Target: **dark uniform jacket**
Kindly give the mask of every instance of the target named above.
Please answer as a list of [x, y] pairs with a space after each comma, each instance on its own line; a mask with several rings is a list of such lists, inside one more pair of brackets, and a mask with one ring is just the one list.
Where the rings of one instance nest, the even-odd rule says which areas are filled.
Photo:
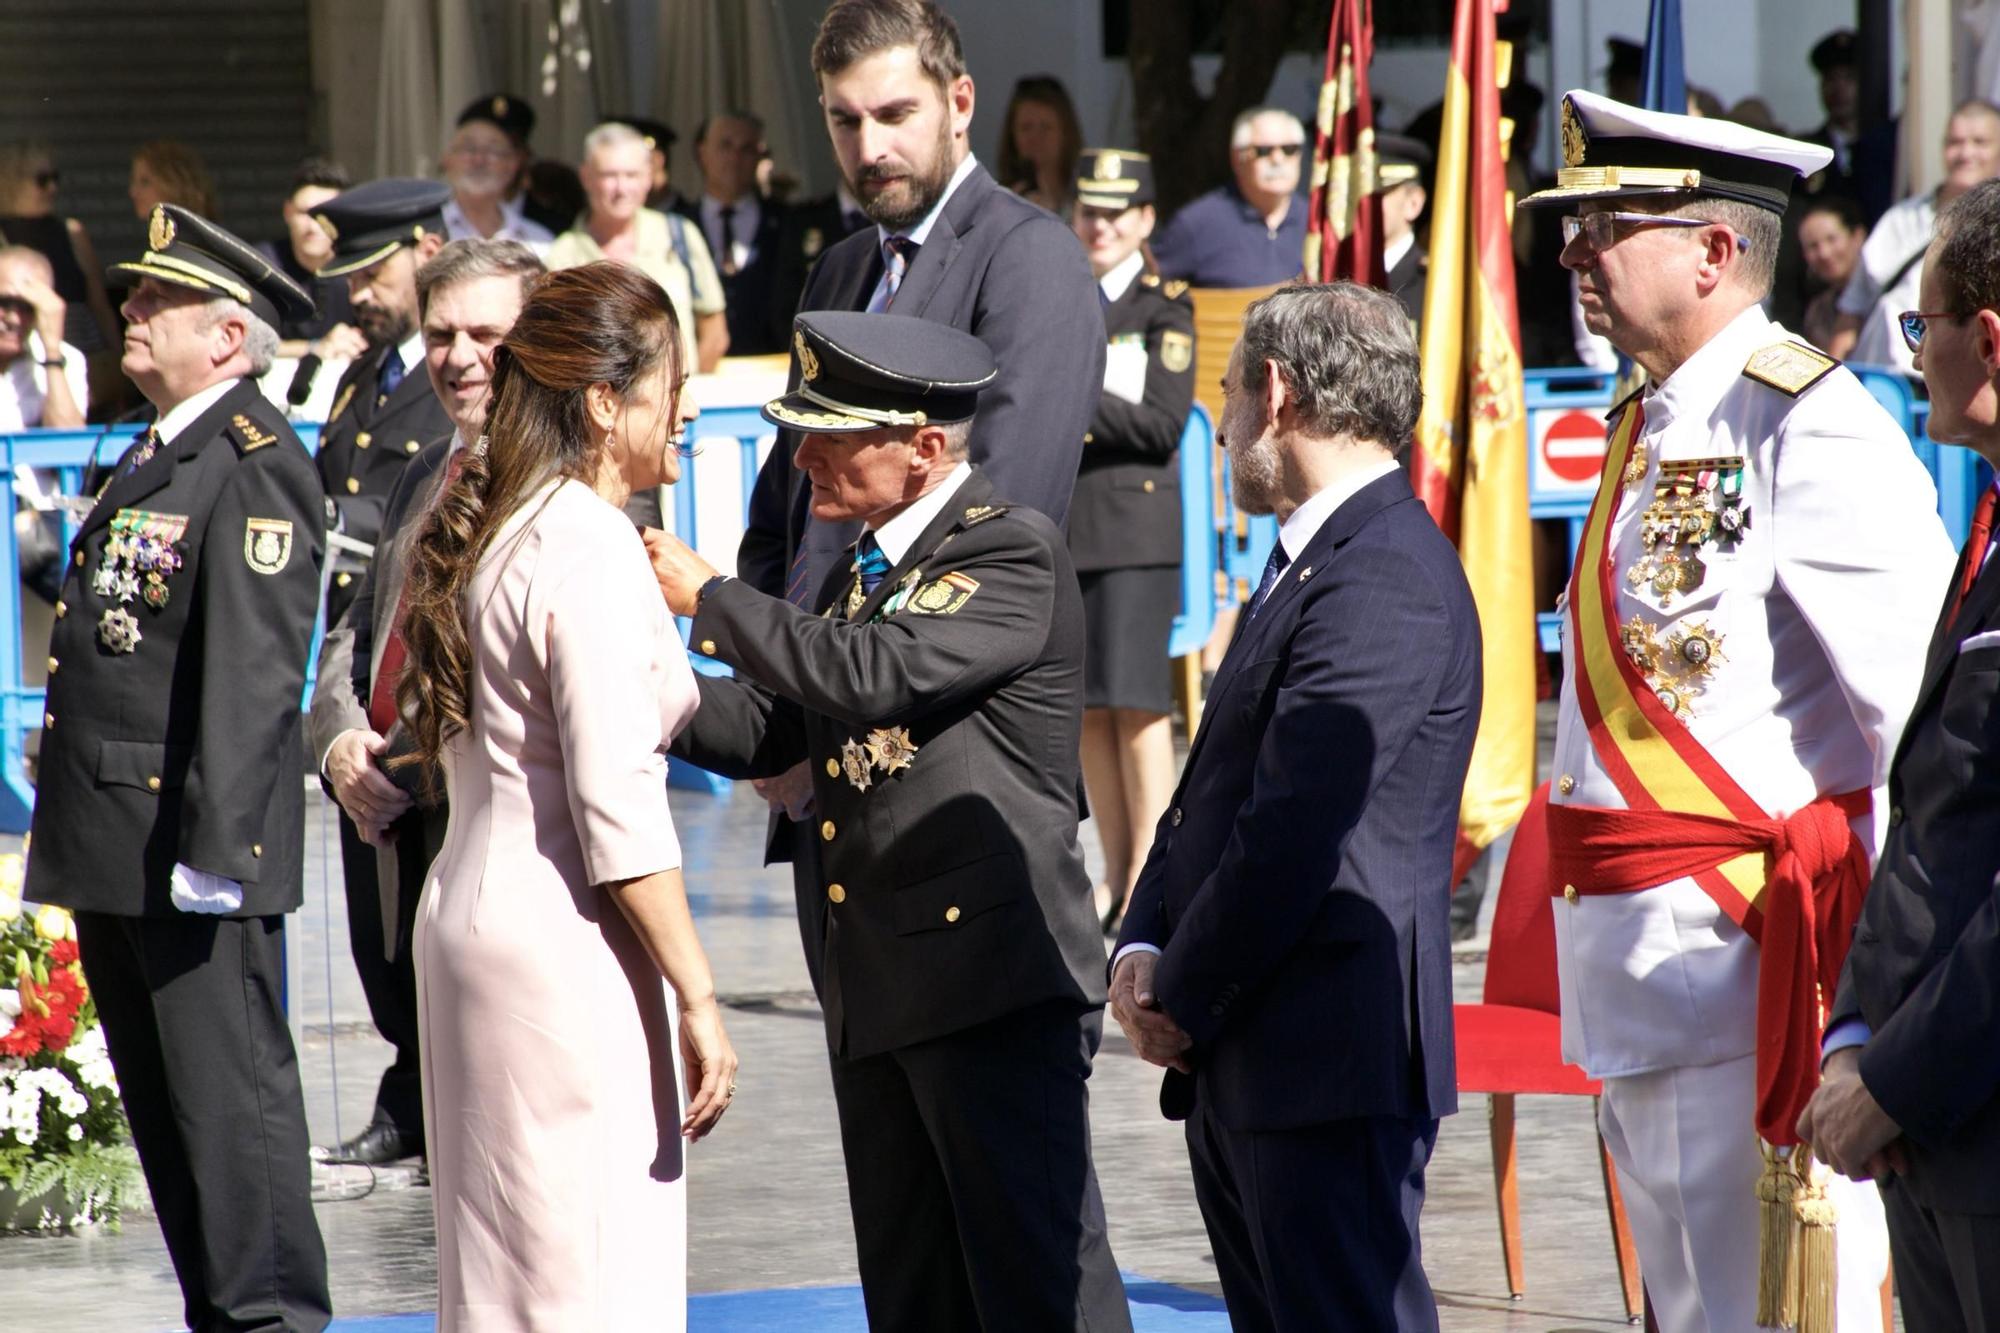
[[[335, 394], [333, 410], [321, 434], [316, 461], [325, 494], [334, 500], [341, 518], [343, 535], [372, 545], [380, 536], [385, 501], [408, 462], [429, 442], [451, 434], [454, 426], [436, 396], [423, 364], [406, 366], [403, 380], [385, 399], [377, 390], [382, 365], [392, 347], [376, 346], [348, 367]], [[352, 595], [352, 583], [359, 570], [337, 571], [330, 597], [329, 619], [336, 618]]]
[[1008, 506], [975, 471], [851, 619], [844, 614], [854, 574], [836, 571], [819, 589], [813, 615], [735, 579], [710, 590], [692, 624], [693, 645], [738, 669], [742, 679], [700, 677], [702, 704], [672, 752], [729, 777], [773, 776], [806, 759], [811, 771], [827, 913], [820, 953], [821, 996], [832, 1050], [856, 1058], [943, 1036], [1041, 1002], [1072, 1000], [1080, 1012], [1104, 1003], [1104, 953], [1076, 835], [1083, 636], [1081, 600], [1060, 532], [1037, 511]]
[[1395, 266], [1387, 272], [1388, 289], [1402, 305], [1413, 323], [1421, 323], [1427, 283], [1427, 252], [1420, 242], [1411, 245]]
[[1183, 553], [1178, 448], [1193, 401], [1193, 314], [1184, 283], [1162, 284], [1157, 277], [1143, 273], [1103, 312], [1109, 344], [1136, 343], [1146, 348], [1147, 364], [1143, 398], [1138, 404], [1101, 391], [1071, 501], [1069, 536], [1072, 557], [1078, 571], [1179, 564]]
[[[751, 261], [734, 273], [726, 272], [725, 255], [712, 244], [710, 248], [726, 301], [725, 318], [729, 334], [730, 355], [761, 355], [787, 351], [799, 287], [794, 287], [787, 293], [780, 290], [782, 235], [785, 229], [785, 209], [771, 200], [759, 200], [759, 220], [755, 236], [750, 238]], [[682, 216], [707, 240], [700, 195], [692, 199], [676, 198], [672, 210]]]
[[[324, 550], [325, 509], [310, 459], [282, 417], [245, 379], [129, 475], [122, 463], [72, 542], [70, 567], [56, 608], [26, 896], [76, 909], [123, 915], [168, 915], [170, 871], [177, 862], [243, 883], [242, 918], [288, 911], [302, 901], [303, 799], [299, 712]], [[95, 590], [114, 526], [137, 519], [148, 530], [171, 535], [181, 568], [165, 576], [165, 604], [122, 603]], [[121, 607], [138, 620], [140, 636], [133, 652], [115, 652], [99, 635], [101, 617]]]
[[1992, 1213], [2000, 1196], [2000, 887], [2000, 640], [1965, 647], [1976, 636], [2000, 634], [2000, 566], [1989, 562], [1955, 620], [1935, 633], [1917, 699], [1891, 768], [1889, 827], [1828, 1020], [1828, 1029], [1858, 1016], [1873, 1032], [1860, 1057], [1860, 1074], [1869, 1091], [1905, 1133], [1910, 1169], [1895, 1179], [1920, 1204], [1949, 1213]]
[[[1238, 633], [1213, 681], [1198, 733], [1135, 889], [1118, 946], [1145, 942], [1161, 949], [1154, 985], [1165, 1010], [1195, 1042], [1189, 1055], [1202, 1098], [1224, 1126], [1245, 1132], [1290, 1129], [1364, 1115], [1434, 1120], [1456, 1109], [1448, 907], [1459, 804], [1482, 701], [1479, 622], [1459, 559], [1397, 470], [1368, 483], [1328, 517]], [[1186, 1076], [1168, 1071], [1161, 1104], [1170, 1116], [1186, 1115], [1195, 1097]]]

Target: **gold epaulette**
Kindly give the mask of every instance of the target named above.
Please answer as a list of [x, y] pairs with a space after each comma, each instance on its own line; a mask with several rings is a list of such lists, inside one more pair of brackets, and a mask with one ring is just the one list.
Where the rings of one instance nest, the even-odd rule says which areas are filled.
[[278, 442], [279, 437], [245, 415], [240, 413], [234, 415], [226, 432], [236, 445], [240, 454], [246, 454]]
[[1827, 376], [1841, 362], [1808, 344], [1794, 340], [1786, 340], [1759, 349], [1751, 355], [1742, 372], [1744, 376], [1795, 398]]
[[1189, 281], [1178, 279], [1165, 281], [1162, 288], [1164, 295], [1171, 299], [1179, 299], [1190, 289]]

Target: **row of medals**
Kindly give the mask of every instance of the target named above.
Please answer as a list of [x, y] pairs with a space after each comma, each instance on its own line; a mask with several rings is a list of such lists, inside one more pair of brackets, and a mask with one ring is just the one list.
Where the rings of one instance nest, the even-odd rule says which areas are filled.
[[[1742, 497], [1742, 457], [1662, 460], [1653, 501], [1640, 516], [1641, 553], [1625, 575], [1633, 591], [1650, 588], [1662, 610], [1670, 608], [1676, 598], [1699, 590], [1708, 573], [1701, 552], [1711, 541], [1720, 552], [1733, 550], [1750, 527], [1750, 511]], [[1622, 646], [1663, 708], [1685, 724], [1693, 718], [1692, 704], [1723, 660], [1722, 637], [1704, 621], [1686, 621], [1663, 633], [1662, 628], [1637, 615], [1621, 626]], [[1644, 479], [1644, 455], [1635, 453], [1625, 478], [1629, 485]]]
[[99, 639], [112, 653], [133, 653], [142, 637], [139, 621], [129, 608], [138, 601], [157, 613], [167, 606], [170, 595], [167, 579], [182, 567], [182, 557], [173, 544], [180, 534], [179, 525], [160, 526], [151, 515], [121, 512], [112, 519], [103, 557], [93, 576], [92, 587], [97, 596], [118, 603], [102, 612], [97, 629]]

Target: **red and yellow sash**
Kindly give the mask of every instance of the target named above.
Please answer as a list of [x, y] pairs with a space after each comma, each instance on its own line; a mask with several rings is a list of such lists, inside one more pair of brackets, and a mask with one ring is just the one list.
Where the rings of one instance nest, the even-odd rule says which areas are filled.
[[1600, 489], [1589, 514], [1569, 590], [1570, 633], [1577, 665], [1575, 687], [1594, 753], [1627, 804], [1626, 810], [1553, 804], [1549, 808], [1551, 891], [1590, 894], [1630, 893], [1689, 876], [1760, 946], [1757, 1004], [1757, 1129], [1772, 1144], [1796, 1143], [1794, 1123], [1817, 1083], [1822, 1001], [1833, 992], [1868, 880], [1869, 856], [1846, 822], [1871, 808], [1868, 790], [1825, 796], [1781, 819], [1768, 815], [1660, 702], [1622, 646], [1609, 538], [1644, 415], [1635, 401], [1614, 429]]

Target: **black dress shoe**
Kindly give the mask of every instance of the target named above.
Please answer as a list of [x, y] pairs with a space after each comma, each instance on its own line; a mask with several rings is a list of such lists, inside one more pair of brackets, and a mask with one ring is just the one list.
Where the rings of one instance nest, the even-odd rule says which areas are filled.
[[326, 1161], [345, 1164], [381, 1165], [423, 1154], [423, 1142], [419, 1136], [407, 1135], [390, 1124], [378, 1122], [371, 1125], [361, 1133], [328, 1151]]

